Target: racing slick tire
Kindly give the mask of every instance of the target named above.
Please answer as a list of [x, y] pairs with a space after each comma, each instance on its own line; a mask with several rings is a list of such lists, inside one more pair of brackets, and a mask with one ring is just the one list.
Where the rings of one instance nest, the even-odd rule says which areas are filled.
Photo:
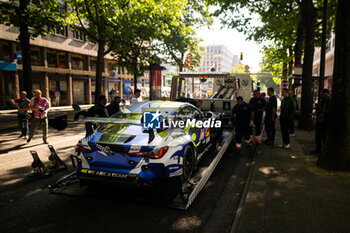
[[183, 160], [183, 173], [182, 175], [185, 182], [189, 181], [191, 178], [193, 174], [195, 167], [196, 164], [195, 155], [193, 148], [189, 145], [187, 145], [184, 151]]

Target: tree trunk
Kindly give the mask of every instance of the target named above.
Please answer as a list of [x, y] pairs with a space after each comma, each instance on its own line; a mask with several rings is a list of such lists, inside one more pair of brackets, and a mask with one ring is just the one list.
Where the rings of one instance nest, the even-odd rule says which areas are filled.
[[292, 76], [293, 70], [293, 48], [290, 46], [288, 49], [289, 56], [291, 59], [288, 64], [288, 78], [291, 74]]
[[137, 88], [137, 83], [138, 79], [137, 81], [138, 77], [137, 73], [134, 73], [133, 77], [134, 79], [134, 90], [138, 89]]
[[288, 70], [287, 67], [287, 63], [285, 62], [283, 62], [282, 74], [282, 78], [285, 79], [287, 79]]
[[319, 89], [318, 96], [320, 98], [321, 93], [324, 87], [325, 69], [326, 50], [327, 36], [327, 28], [328, 8], [328, 0], [324, 0], [323, 18], [322, 23], [322, 39], [321, 48], [320, 67], [319, 85]]
[[23, 83], [24, 89], [27, 93], [28, 98], [31, 98], [33, 96], [32, 83], [32, 79], [31, 72], [32, 74], [31, 63], [30, 41], [30, 35], [28, 25], [28, 20], [26, 20], [27, 13], [27, 9], [30, 2], [29, 0], [22, 0], [24, 1], [20, 1], [19, 10], [19, 14], [23, 17], [20, 17], [19, 24], [19, 29], [20, 31], [18, 39], [19, 38], [22, 54], [22, 63], [23, 67], [22, 71]]
[[302, 64], [302, 60], [303, 46], [304, 37], [303, 26], [303, 21], [300, 19], [298, 24], [297, 31], [296, 43], [295, 43], [294, 47], [295, 65], [299, 65]]
[[104, 70], [104, 55], [105, 45], [105, 41], [100, 41], [98, 44], [98, 51], [96, 69], [96, 76], [95, 95], [95, 104], [98, 104], [99, 102], [98, 100], [101, 95], [102, 83], [102, 74]]
[[302, 84], [301, 107], [301, 114], [299, 124], [299, 128], [309, 130], [312, 128], [312, 112], [313, 108], [312, 83], [313, 59], [314, 55], [314, 48], [315, 26], [315, 11], [312, 0], [303, 0], [302, 14], [304, 25], [304, 33], [305, 37], [304, 46], [304, 58], [302, 80]]
[[349, 45], [350, 37], [350, 13], [350, 0], [338, 0], [336, 20], [335, 56], [333, 78], [333, 85], [330, 118], [326, 146], [324, 153], [320, 155], [319, 164], [325, 168], [337, 170], [350, 170], [350, 106], [350, 44]]

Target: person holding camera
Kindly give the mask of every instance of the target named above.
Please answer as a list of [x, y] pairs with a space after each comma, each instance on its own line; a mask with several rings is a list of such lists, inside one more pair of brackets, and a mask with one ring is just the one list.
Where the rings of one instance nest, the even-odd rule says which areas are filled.
[[48, 128], [48, 122], [47, 113], [50, 107], [50, 105], [49, 101], [45, 98], [41, 96], [42, 92], [38, 89], [37, 88], [34, 92], [34, 96], [30, 101], [30, 106], [24, 110], [32, 109], [34, 117], [32, 117], [31, 122], [31, 126], [29, 132], [29, 137], [27, 140], [28, 144], [29, 143], [33, 137], [39, 125], [42, 125], [43, 133], [43, 140], [44, 144], [48, 144], [47, 140]]

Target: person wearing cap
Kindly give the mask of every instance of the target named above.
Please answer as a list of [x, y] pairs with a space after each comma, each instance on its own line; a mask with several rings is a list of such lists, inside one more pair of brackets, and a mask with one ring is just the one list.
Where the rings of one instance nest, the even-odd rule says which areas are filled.
[[242, 136], [244, 137], [246, 146], [250, 145], [250, 122], [253, 118], [251, 111], [250, 105], [244, 102], [242, 97], [240, 96], [238, 97], [237, 98], [237, 103], [232, 110], [230, 117], [235, 127], [235, 131], [236, 147], [237, 150], [240, 150], [242, 145], [241, 146], [242, 140]]
[[327, 135], [327, 125], [329, 120], [329, 116], [331, 105], [331, 100], [328, 89], [323, 89], [321, 93], [321, 98], [320, 102], [317, 106], [316, 113], [316, 130], [315, 134], [316, 150], [310, 152], [313, 154], [317, 154], [321, 153], [324, 149], [326, 139]]
[[[253, 120], [250, 124], [252, 126], [256, 125], [255, 126], [255, 137], [256, 143], [260, 143], [261, 139], [261, 126], [263, 117], [263, 113], [265, 110], [266, 102], [264, 98], [260, 96], [258, 89], [253, 92], [253, 98], [250, 100], [249, 104], [252, 110]], [[252, 142], [253, 138], [253, 132], [251, 132], [251, 137], [250, 139]]]
[[42, 92], [38, 89], [37, 88], [34, 92], [34, 96], [30, 101], [30, 106], [27, 108], [33, 110], [34, 117], [31, 120], [31, 127], [29, 133], [29, 137], [27, 140], [28, 144], [29, 143], [33, 137], [39, 125], [42, 125], [43, 133], [43, 143], [48, 144], [47, 140], [48, 128], [48, 122], [47, 113], [50, 107], [50, 105], [49, 101], [45, 98], [41, 96]]
[[17, 98], [11, 101], [17, 108], [18, 110], [18, 119], [19, 127], [21, 131], [21, 135], [17, 138], [21, 138], [25, 139], [27, 138], [28, 126], [28, 119], [27, 114], [29, 113], [25, 110], [22, 110], [30, 106], [30, 101], [27, 97], [27, 93], [24, 91], [22, 91], [20, 95], [20, 98]]

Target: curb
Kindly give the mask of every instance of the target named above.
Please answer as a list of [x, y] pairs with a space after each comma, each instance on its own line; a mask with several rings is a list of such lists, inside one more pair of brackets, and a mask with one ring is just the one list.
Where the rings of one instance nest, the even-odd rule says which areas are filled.
[[240, 199], [236, 214], [234, 218], [230, 233], [237, 233], [239, 227], [240, 221], [245, 203], [248, 192], [249, 187], [251, 182], [255, 166], [258, 152], [259, 151], [258, 146], [256, 149], [252, 163], [252, 166], [251, 166], [248, 174], [247, 181], [244, 186], [241, 199]]

